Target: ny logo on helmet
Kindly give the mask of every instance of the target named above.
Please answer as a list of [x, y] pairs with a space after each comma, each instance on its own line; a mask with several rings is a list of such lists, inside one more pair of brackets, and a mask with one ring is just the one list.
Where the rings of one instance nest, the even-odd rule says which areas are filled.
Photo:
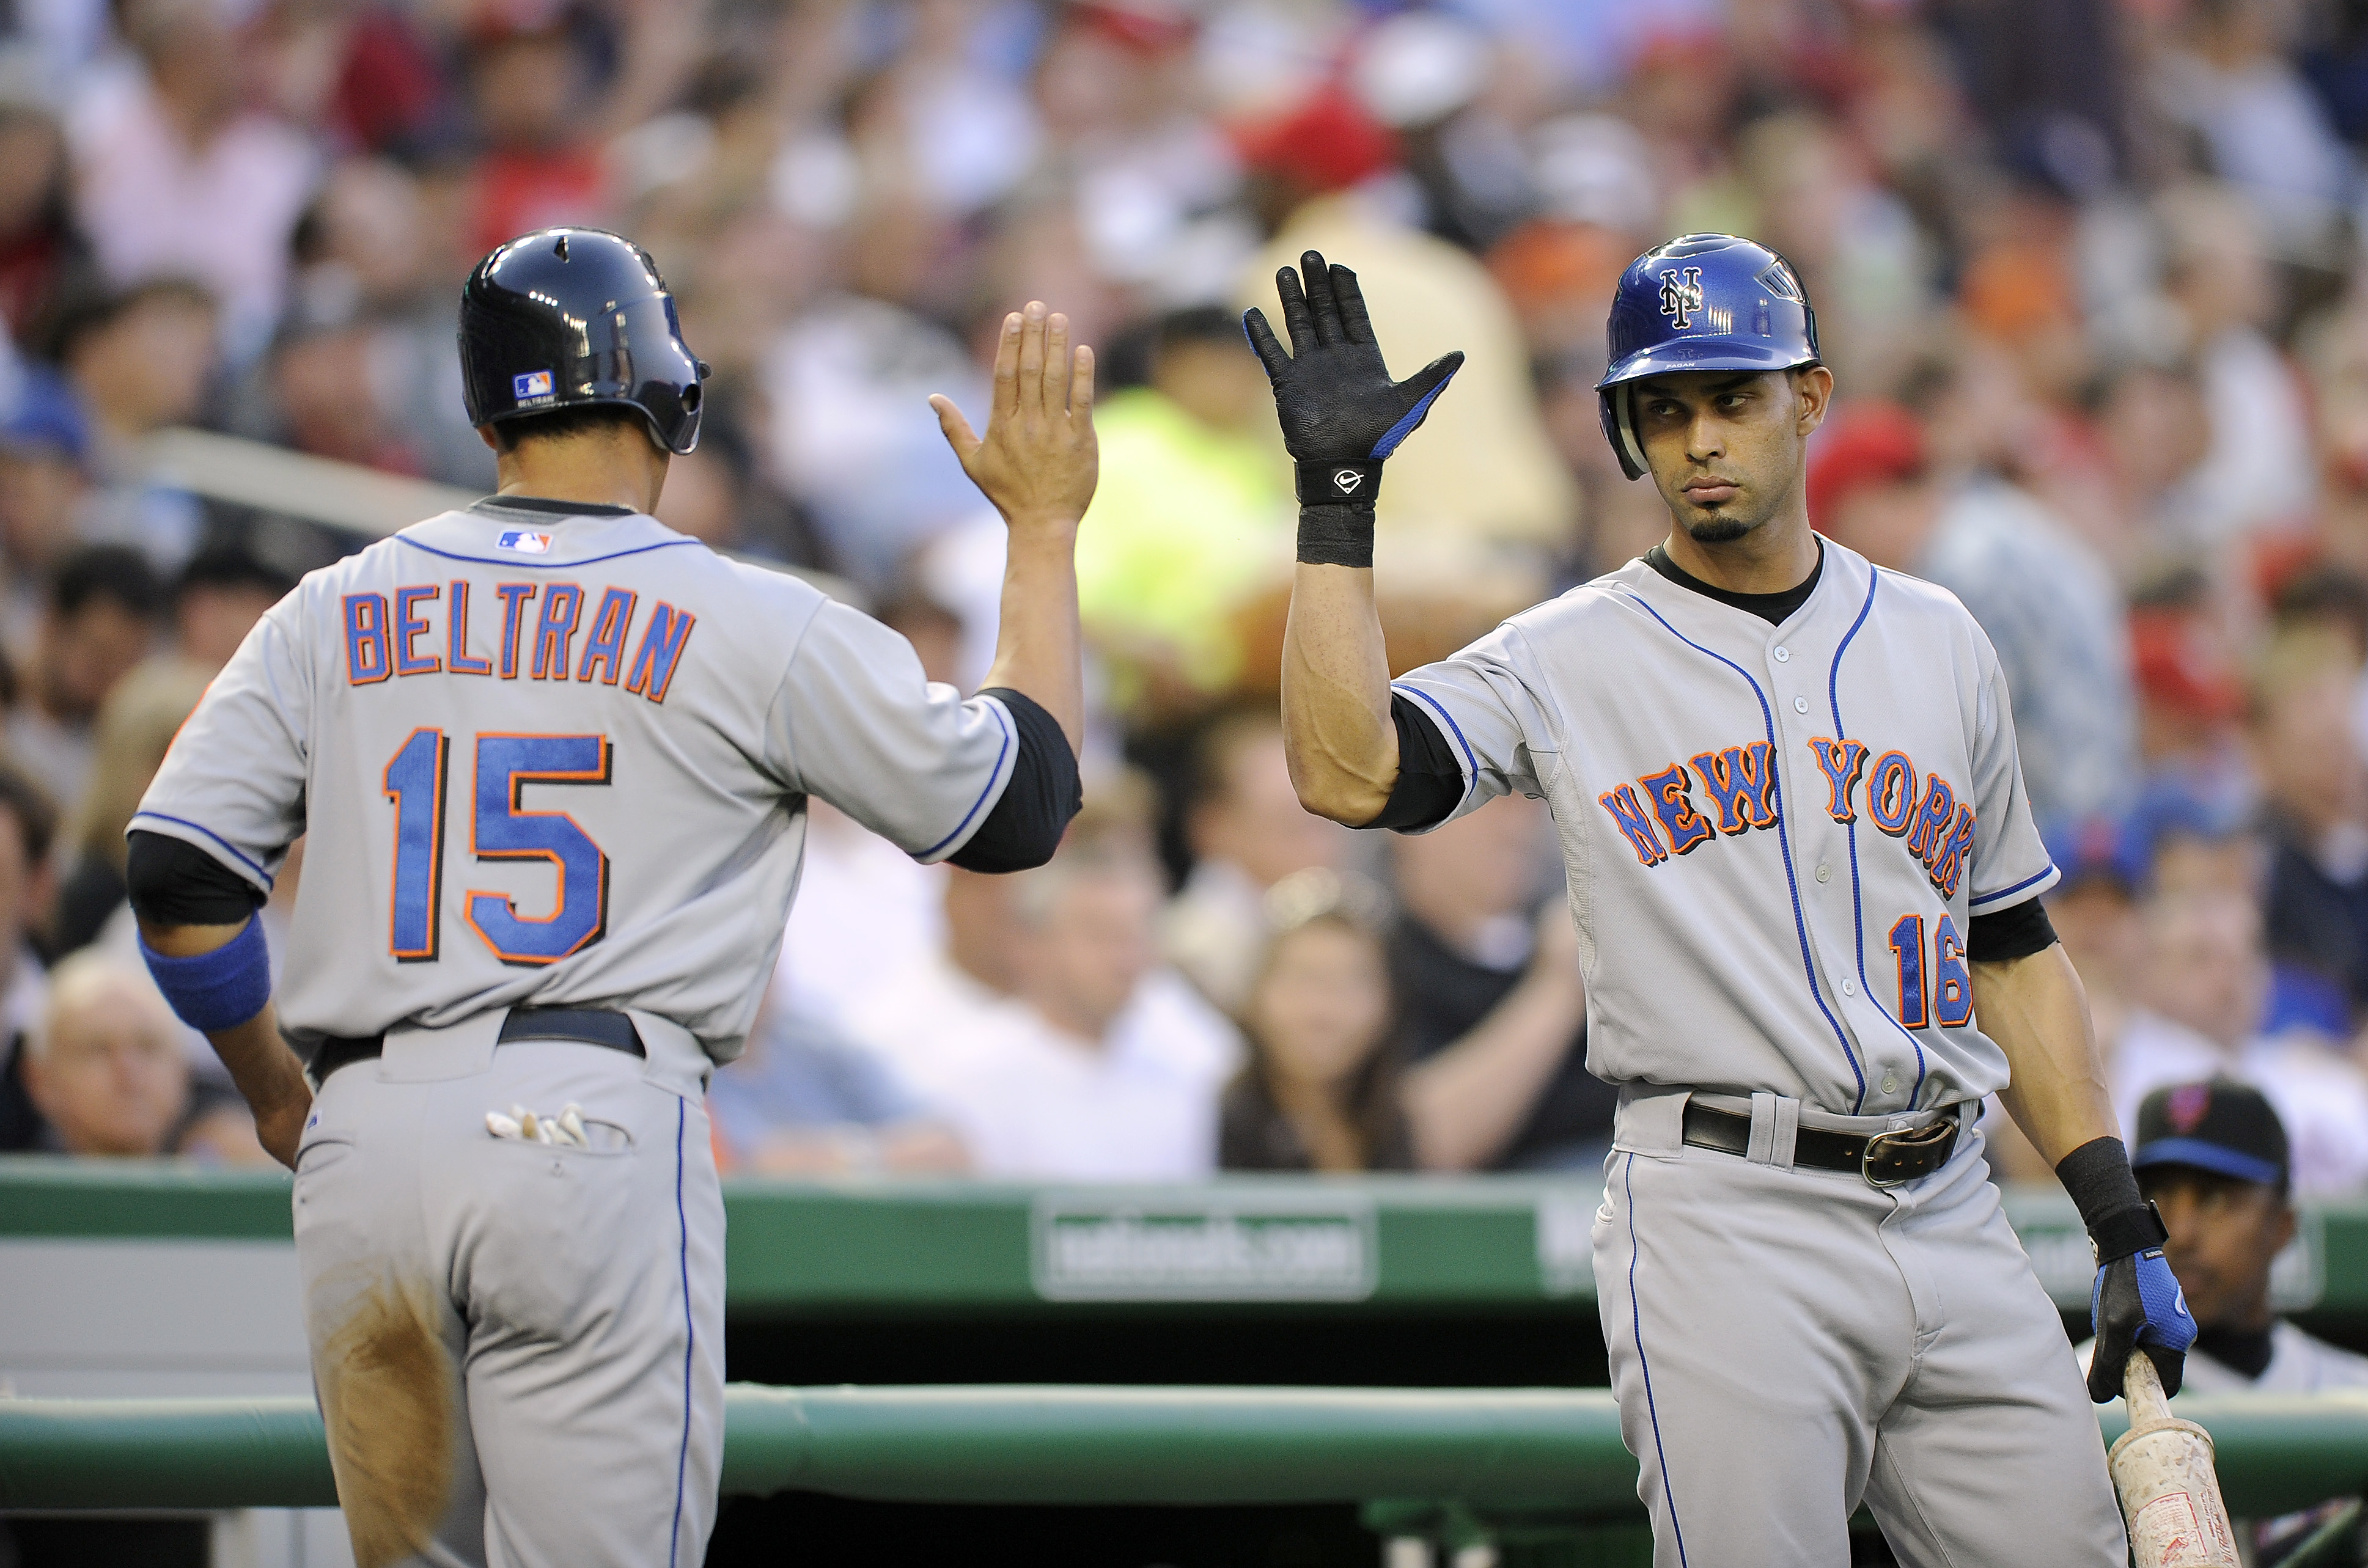
[[1691, 314], [1704, 309], [1701, 267], [1685, 267], [1681, 278], [1676, 269], [1662, 271], [1659, 307], [1661, 313], [1672, 317], [1675, 326], [1681, 331], [1691, 326]]

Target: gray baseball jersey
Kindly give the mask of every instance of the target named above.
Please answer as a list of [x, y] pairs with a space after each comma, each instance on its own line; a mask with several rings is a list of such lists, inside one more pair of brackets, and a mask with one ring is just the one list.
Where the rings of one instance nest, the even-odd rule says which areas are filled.
[[131, 825], [188, 840], [266, 889], [293, 837], [307, 835], [306, 860], [279, 1000], [282, 1023], [296, 1036], [376, 1034], [402, 1023], [438, 1028], [486, 1010], [523, 1005], [632, 1006], [679, 1023], [717, 1062], [736, 1056], [775, 958], [803, 856], [805, 795], [819, 795], [924, 861], [956, 853], [993, 808], [1016, 760], [1013, 721], [999, 701], [929, 684], [904, 638], [793, 577], [730, 562], [643, 515], [569, 516], [489, 502], [425, 521], [309, 577], [255, 628], [177, 738]]
[[1992, 1093], [2008, 1081], [2005, 1056], [1975, 1026], [1964, 944], [1971, 916], [2037, 895], [2057, 877], [2032, 822], [2020, 778], [2008, 695], [1995, 653], [1976, 623], [1946, 591], [1885, 570], [1827, 540], [1818, 585], [1781, 627], [1668, 581], [1640, 560], [1511, 619], [1487, 638], [1395, 684], [1441, 722], [1465, 768], [1460, 814], [1512, 790], [1549, 801], [1558, 830], [1588, 980], [1590, 1069], [1607, 1081], [1689, 1086], [1740, 1096], [1767, 1091], [1845, 1116], [1942, 1106]]
[[[1548, 800], [1557, 825], [1588, 979], [1590, 1068], [1623, 1089], [1595, 1238], [1595, 1272], [1612, 1380], [1662, 1563], [1823, 1564], [1848, 1555], [1846, 1519], [1864, 1500], [1903, 1562], [2108, 1568], [2124, 1548], [2097, 1426], [2056, 1318], [2001, 1212], [1975, 1132], [1939, 1173], [1885, 1190], [1850, 1172], [1794, 1165], [1800, 1129], [1870, 1134], [1918, 1125], [2005, 1085], [2006, 1056], [1976, 1026], [1966, 942], [1973, 916], [2033, 897], [2056, 879], [2023, 799], [2006, 687], [1989, 642], [1953, 597], [1827, 542], [1816, 587], [1780, 625], [1670, 581], [1640, 561], [1519, 616], [1456, 657], [1413, 671], [1395, 688], [1435, 718], [1463, 762], [1463, 812], [1516, 789]], [[1689, 1100], [1751, 1117], [1747, 1154], [1684, 1142]], [[2038, 1541], [2015, 1510], [2050, 1521]]]
[[[298, 833], [308, 844], [278, 1005], [294, 1035], [387, 1036], [382, 1052], [324, 1079], [299, 1145], [293, 1203], [308, 1332], [347, 1526], [361, 1563], [634, 1565], [696, 1562], [713, 1521], [723, 1430], [723, 1207], [700, 1092], [711, 1064], [737, 1054], [778, 949], [803, 857], [805, 796], [819, 795], [924, 860], [956, 854], [979, 829], [1014, 774], [1020, 744], [1006, 705], [928, 684], [905, 639], [793, 578], [728, 562], [644, 516], [490, 502], [426, 521], [308, 578], [255, 628], [177, 737], [132, 826], [181, 838], [266, 889]], [[648, 1060], [580, 1042], [494, 1044], [507, 1011], [522, 1005], [631, 1010]], [[583, 1141], [559, 1147], [502, 1135], [488, 1112], [562, 1113], [578, 1112]]]

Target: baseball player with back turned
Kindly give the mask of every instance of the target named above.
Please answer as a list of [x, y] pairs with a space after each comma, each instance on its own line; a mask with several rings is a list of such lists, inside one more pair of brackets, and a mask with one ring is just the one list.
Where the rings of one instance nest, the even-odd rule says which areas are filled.
[[[1004, 321], [985, 439], [938, 398], [946, 437], [1010, 530], [998, 647], [986, 688], [970, 699], [929, 682], [903, 638], [795, 578], [731, 562], [652, 519], [670, 458], [695, 446], [703, 377], [650, 257], [614, 234], [564, 228], [525, 235], [485, 256], [463, 287], [460, 330], [470, 416], [498, 452], [498, 494], [414, 526], [307, 579], [255, 628], [179, 735], [131, 825], [129, 876], [152, 971], [182, 1018], [207, 1032], [255, 1110], [266, 1147], [295, 1169], [295, 1233], [313, 1369], [358, 1562], [639, 1568], [699, 1562], [715, 1514], [723, 1432], [723, 1211], [701, 1096], [711, 1071], [740, 1051], [800, 873], [807, 796], [820, 796], [920, 858], [1007, 871], [1046, 860], [1076, 805], [1082, 694], [1072, 543], [1096, 479], [1091, 357], [1040, 303]], [[273, 1002], [256, 907], [299, 833], [309, 842], [280, 995]]]
[[1564, 858], [1589, 996], [1589, 1067], [1622, 1091], [1594, 1244], [1599, 1301], [1624, 1432], [1667, 1568], [1825, 1568], [1849, 1560], [1846, 1520], [1863, 1498], [1904, 1564], [2110, 1567], [2126, 1552], [2099, 1430], [2058, 1318], [2004, 1217], [1973, 1119], [1996, 1092], [2078, 1199], [2099, 1255], [2097, 1400], [2112, 1396], [2133, 1344], [2145, 1344], [2172, 1388], [2193, 1332], [2118, 1138], [2079, 984], [2036, 898], [2056, 877], [2029, 818], [2000, 665], [1980, 629], [1949, 593], [1873, 565], [1807, 526], [1804, 452], [1832, 392], [1800, 281], [1781, 256], [1745, 239], [1703, 233], [1648, 251], [1622, 274], [1611, 310], [1603, 425], [1630, 478], [1650, 474], [1673, 518], [1668, 540], [1642, 558], [1518, 617], [1456, 655], [1390, 681], [1370, 570], [1381, 471], [1461, 361], [1454, 355], [1393, 386], [1352, 274], [1312, 254], [1279, 277], [1290, 352], [1254, 311], [1246, 324], [1270, 375], [1304, 506], [1282, 680], [1292, 778], [1308, 808], [1342, 823], [1421, 832], [1514, 790], [1549, 801]]

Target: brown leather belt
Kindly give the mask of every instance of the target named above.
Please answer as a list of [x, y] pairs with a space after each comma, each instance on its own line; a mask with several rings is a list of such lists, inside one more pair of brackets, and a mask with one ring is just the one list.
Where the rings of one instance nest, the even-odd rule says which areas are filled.
[[[1917, 1129], [1863, 1134], [1842, 1132], [1800, 1126], [1795, 1132], [1793, 1165], [1859, 1174], [1873, 1187], [1890, 1187], [1938, 1172], [1952, 1153], [1964, 1122], [1962, 1114], [1952, 1113]], [[1749, 1151], [1752, 1118], [1689, 1101], [1683, 1110], [1683, 1141], [1686, 1144], [1743, 1156]]]
[[[514, 1007], [500, 1027], [498, 1044], [531, 1040], [562, 1040], [602, 1046], [637, 1057], [646, 1057], [646, 1050], [629, 1015], [609, 1008]], [[319, 1042], [308, 1066], [316, 1086], [341, 1067], [382, 1055], [384, 1036], [366, 1037], [325, 1037]]]

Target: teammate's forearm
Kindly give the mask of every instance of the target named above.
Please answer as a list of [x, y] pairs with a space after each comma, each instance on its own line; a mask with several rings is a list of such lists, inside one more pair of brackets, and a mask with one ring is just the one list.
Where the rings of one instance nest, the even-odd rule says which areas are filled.
[[1284, 642], [1281, 675], [1281, 706], [1289, 771], [1302, 804], [1311, 812], [1354, 826], [1378, 817], [1387, 802], [1398, 771], [1397, 734], [1390, 714], [1389, 670], [1370, 569], [1304, 563], [1297, 565]]
[[2086, 1142], [2119, 1133], [2081, 983], [2060, 944], [2024, 958], [1971, 965], [1977, 1024], [2006, 1053], [2012, 1076], [1999, 1096], [2009, 1114], [2052, 1166]]
[[1584, 991], [1565, 977], [1531, 974], [1466, 1035], [1406, 1073], [1402, 1096], [1419, 1166], [1433, 1170], [1471, 1170], [1486, 1165], [1507, 1147], [1563, 1059], [1585, 1010]]
[[1075, 567], [1076, 519], [1014, 519], [1009, 528], [996, 656], [985, 685], [1018, 690], [1045, 709], [1059, 723], [1074, 753], [1082, 752], [1085, 708], [1082, 676], [1082, 642]]

